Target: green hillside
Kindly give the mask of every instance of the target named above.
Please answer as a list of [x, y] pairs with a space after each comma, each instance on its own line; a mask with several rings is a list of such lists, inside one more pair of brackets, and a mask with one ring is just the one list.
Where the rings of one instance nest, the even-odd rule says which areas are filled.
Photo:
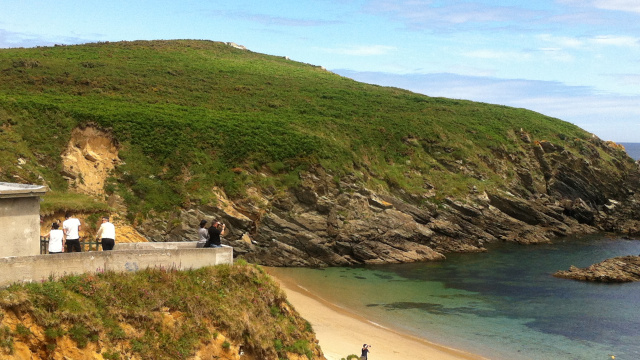
[[[489, 161], [497, 154], [523, 154], [522, 130], [536, 140], [547, 140], [577, 154], [592, 135], [571, 124], [527, 110], [467, 101], [428, 97], [400, 89], [364, 84], [345, 78], [315, 66], [242, 50], [218, 42], [185, 40], [126, 42], [0, 50], [0, 180], [41, 183], [43, 178], [57, 194], [67, 192], [67, 184], [60, 172], [60, 155], [69, 141], [71, 129], [91, 124], [112, 132], [120, 147], [120, 156], [124, 161], [105, 187], [107, 193], [117, 192], [125, 199], [131, 216], [185, 206], [194, 201], [204, 204], [213, 200], [208, 190], [214, 185], [222, 186], [231, 197], [242, 198], [247, 185], [276, 192], [299, 183], [298, 172], [318, 163], [338, 177], [349, 174], [373, 188], [417, 194], [434, 185], [440, 198], [465, 192], [475, 185], [479, 190], [503, 187], [516, 174], [496, 170]], [[456, 162], [474, 169], [474, 176], [455, 170]], [[16, 163], [16, 155], [27, 163]], [[602, 159], [610, 156], [599, 150]]]

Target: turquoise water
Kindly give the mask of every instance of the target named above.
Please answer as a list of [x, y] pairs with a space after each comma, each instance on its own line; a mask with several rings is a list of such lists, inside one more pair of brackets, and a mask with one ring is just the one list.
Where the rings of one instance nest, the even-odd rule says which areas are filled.
[[579, 239], [558, 240], [552, 245], [523, 246], [505, 243], [481, 254], [451, 254], [445, 262], [371, 266], [355, 268], [303, 269], [278, 269], [279, 276], [288, 277], [321, 297], [382, 325], [392, 327], [443, 344], [500, 360], [542, 359], [603, 359], [640, 360], [640, 283], [618, 284], [597, 284], [555, 278], [550, 275], [558, 270], [568, 269], [570, 265], [584, 267], [611, 257], [640, 254], [640, 241], [591, 236]]

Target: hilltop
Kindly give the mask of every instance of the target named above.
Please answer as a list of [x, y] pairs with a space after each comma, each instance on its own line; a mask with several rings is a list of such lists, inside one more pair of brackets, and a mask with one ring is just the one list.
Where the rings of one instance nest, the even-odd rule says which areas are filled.
[[124, 42], [0, 50], [0, 181], [44, 183], [52, 190], [43, 203], [44, 214], [57, 214], [69, 208], [86, 214], [118, 213], [151, 241], [194, 240], [198, 220], [217, 218], [229, 224], [230, 234], [224, 239], [248, 260], [271, 265], [321, 266], [442, 259], [450, 251], [484, 251], [486, 243], [498, 241], [548, 242], [552, 237], [606, 230], [635, 234], [638, 224], [627, 221], [638, 214], [635, 199], [638, 183], [638, 167], [617, 144], [604, 141], [574, 125], [524, 109], [420, 95], [404, 90], [360, 83], [314, 66], [210, 41], [178, 40]]

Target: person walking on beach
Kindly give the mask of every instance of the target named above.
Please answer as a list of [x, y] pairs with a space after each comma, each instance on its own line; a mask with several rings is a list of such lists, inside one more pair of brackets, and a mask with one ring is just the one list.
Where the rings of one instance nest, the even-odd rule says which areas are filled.
[[54, 222], [51, 227], [51, 231], [47, 236], [49, 240], [48, 250], [49, 254], [58, 254], [64, 252], [65, 236], [64, 231], [59, 229], [59, 224], [56, 222]]
[[65, 215], [65, 219], [66, 219], [63, 223], [63, 229], [66, 236], [66, 242], [67, 252], [81, 252], [79, 237], [79, 232], [81, 227], [81, 223], [79, 219], [73, 217], [71, 213], [67, 212]]
[[115, 244], [115, 226], [109, 222], [109, 217], [106, 216], [102, 218], [102, 223], [96, 235], [96, 240], [100, 237], [103, 251], [107, 251], [112, 250]]
[[206, 226], [207, 222], [206, 220], [201, 220], [198, 231], [198, 242], [197, 247], [202, 247], [206, 244], [209, 239], [209, 234], [208, 229], [204, 226]]
[[226, 225], [221, 223], [217, 221], [213, 221], [212, 226], [208, 230], [209, 239], [206, 242], [204, 247], [221, 247], [221, 241], [220, 236], [225, 234]]
[[360, 360], [367, 360], [368, 358], [368, 354], [370, 351], [371, 345], [364, 344], [362, 348], [362, 350]]

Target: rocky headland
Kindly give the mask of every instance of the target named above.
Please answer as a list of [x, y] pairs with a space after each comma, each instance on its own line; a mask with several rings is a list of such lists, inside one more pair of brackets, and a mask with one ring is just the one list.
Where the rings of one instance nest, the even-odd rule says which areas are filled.
[[[579, 157], [547, 141], [530, 142], [527, 134], [522, 134], [522, 140], [528, 151], [517, 155], [498, 152], [486, 163], [501, 175], [515, 170], [518, 175], [507, 189], [481, 192], [471, 187], [466, 195], [434, 201], [439, 186], [434, 185], [423, 195], [409, 194], [403, 191], [382, 191], [366, 188], [360, 179], [373, 175], [365, 168], [338, 180], [321, 166], [301, 174], [301, 185], [282, 194], [270, 194], [251, 189], [251, 197], [233, 202], [220, 193], [218, 206], [195, 207], [177, 212], [172, 219], [151, 219], [140, 224], [139, 230], [153, 241], [179, 241], [196, 239], [195, 230], [200, 219], [218, 219], [229, 224], [230, 232], [223, 241], [234, 246], [236, 253], [250, 261], [271, 266], [339, 266], [359, 264], [396, 263], [444, 259], [448, 252], [486, 252], [485, 244], [503, 241], [531, 244], [547, 243], [556, 237], [613, 231], [632, 238], [640, 234], [638, 190], [638, 165], [626, 158], [615, 144], [595, 138], [584, 143], [584, 155]], [[478, 177], [484, 176], [474, 171], [474, 164], [463, 162], [448, 164], [455, 171]], [[612, 154], [616, 168], [606, 170], [599, 151]]]

